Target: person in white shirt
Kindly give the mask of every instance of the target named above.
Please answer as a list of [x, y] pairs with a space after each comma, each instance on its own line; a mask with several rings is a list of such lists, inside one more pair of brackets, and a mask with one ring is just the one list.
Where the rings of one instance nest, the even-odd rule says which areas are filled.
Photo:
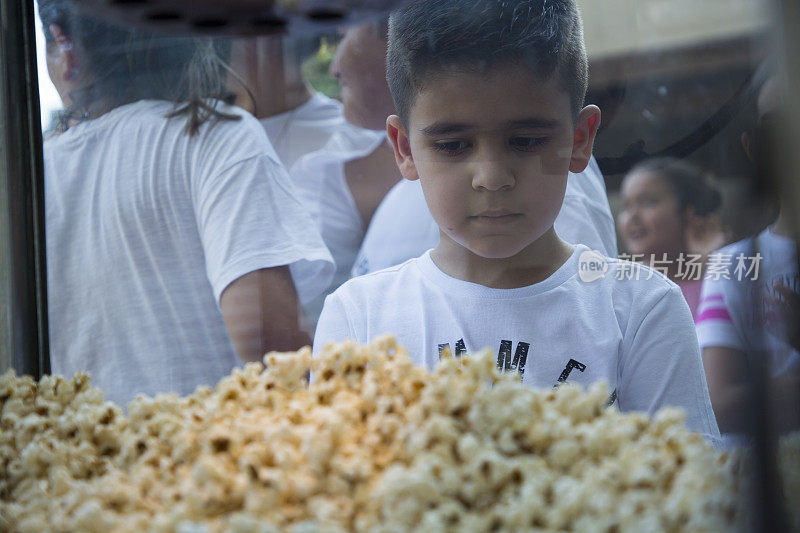
[[[439, 230], [429, 211], [419, 181], [399, 180], [383, 200], [372, 218], [350, 275], [357, 276], [402, 263], [435, 247], [439, 241]], [[345, 117], [354, 124], [371, 129], [385, 129], [386, 118], [396, 112], [386, 80], [386, 22], [382, 21], [369, 23], [349, 29], [337, 47], [331, 71], [341, 82]], [[569, 175], [564, 202], [555, 223], [556, 232], [567, 242], [584, 244], [608, 256], [617, 256], [616, 233], [602, 174], [593, 157], [584, 171]]]
[[[715, 441], [719, 435], [711, 406], [691, 315], [678, 287], [653, 270], [628, 262], [608, 258], [581, 245], [573, 246], [560, 239], [553, 227], [565, 195], [568, 172], [580, 172], [588, 165], [601, 113], [595, 105], [583, 106], [587, 82], [587, 66], [579, 13], [573, 0], [561, 0], [543, 12], [534, 0], [504, 2], [457, 0], [441, 4], [418, 0], [392, 14], [389, 34], [388, 79], [398, 112], [387, 120], [387, 130], [403, 177], [420, 181], [429, 208], [440, 229], [440, 242], [432, 251], [398, 266], [352, 279], [327, 298], [315, 335], [314, 351], [317, 355], [329, 342], [351, 339], [364, 343], [382, 334], [395, 334], [417, 364], [432, 366], [446, 349], [457, 356], [486, 347], [496, 351], [498, 368], [519, 373], [526, 384], [549, 387], [565, 381], [586, 385], [599, 379], [608, 382], [614, 392], [609, 400], [623, 410], [652, 412], [667, 405], [685, 409], [688, 427]], [[518, 12], [531, 13], [530, 18], [513, 17]]]
[[[243, 361], [260, 360], [266, 351], [296, 349], [309, 342], [309, 336], [300, 329], [298, 297], [289, 269], [302, 268], [318, 281], [302, 288], [301, 297], [310, 298], [325, 289], [333, 271], [332, 261], [259, 123], [250, 115], [215, 98], [224, 90], [218, 79], [223, 66], [211, 41], [162, 37], [112, 27], [81, 14], [73, 4], [60, 0], [39, 0], [50, 75], [68, 111], [62, 131], [44, 143], [49, 322], [52, 369], [58, 375], [87, 370], [109, 399], [124, 405], [137, 394], [190, 393], [199, 385], [213, 385]], [[190, 88], [207, 87], [206, 92], [193, 92]]]
[[[780, 206], [778, 217], [772, 225], [757, 235], [726, 246], [711, 255], [708, 269], [703, 281], [696, 325], [714, 408], [720, 429], [734, 438], [751, 432], [755, 416], [764, 416], [752, 409], [751, 381], [761, 368], [765, 369], [772, 405], [779, 407], [771, 422], [781, 432], [797, 429], [800, 425], [800, 334], [797, 329], [800, 312], [800, 277], [798, 273], [796, 242], [792, 235], [790, 217], [791, 207], [783, 196], [777, 199]], [[774, 179], [778, 170], [769, 158], [770, 117], [780, 111], [782, 99], [777, 78], [768, 78], [760, 88], [757, 100], [759, 126], [743, 135], [744, 150], [753, 161], [760, 159], [768, 178]]]
[[[233, 45], [232, 58], [233, 68], [250, 92], [240, 89], [239, 102], [245, 107], [250, 105], [266, 131], [281, 161], [287, 169], [302, 202], [313, 218], [336, 264], [335, 276], [323, 293], [301, 303], [311, 331], [320, 313], [325, 297], [350, 277], [350, 271], [373, 213], [390, 187], [400, 179], [391, 151], [386, 146], [385, 132], [368, 129], [351, 124], [345, 120], [342, 103], [312, 90], [303, 75], [302, 64], [319, 48], [319, 37], [301, 35], [237, 40]], [[299, 287], [314, 280], [305, 276], [294, 280]]]

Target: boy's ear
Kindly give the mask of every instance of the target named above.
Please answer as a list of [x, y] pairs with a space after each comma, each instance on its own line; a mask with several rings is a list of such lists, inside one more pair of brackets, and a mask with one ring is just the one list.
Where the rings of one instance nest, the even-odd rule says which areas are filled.
[[392, 115], [387, 118], [386, 124], [387, 134], [392, 144], [397, 165], [401, 173], [405, 179], [412, 180], [420, 179], [411, 152], [409, 139], [406, 131], [399, 116]]
[[57, 76], [61, 78], [64, 82], [72, 81], [76, 74], [76, 53], [74, 49], [72, 40], [63, 30], [60, 26], [53, 24], [48, 28], [53, 37], [55, 42], [52, 48], [48, 51], [49, 59], [55, 67]]
[[579, 114], [574, 134], [572, 152], [569, 169], [571, 172], [576, 173], [582, 172], [588, 164], [592, 154], [594, 140], [601, 121], [601, 113], [599, 108], [594, 105], [590, 105], [583, 108]]

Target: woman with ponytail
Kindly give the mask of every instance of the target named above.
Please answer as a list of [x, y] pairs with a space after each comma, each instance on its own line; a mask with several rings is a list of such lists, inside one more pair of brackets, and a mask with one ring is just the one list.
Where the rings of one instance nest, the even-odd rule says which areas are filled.
[[[75, 4], [65, 0], [38, 0], [46, 40], [48, 71], [65, 107], [58, 134], [44, 144], [49, 319], [52, 369], [58, 375], [87, 370], [111, 400], [124, 404], [140, 393], [191, 393], [198, 385], [213, 385], [242, 361], [259, 360], [266, 351], [295, 349], [310, 342], [300, 325], [299, 298], [311, 299], [329, 283], [333, 270], [332, 260], [312, 222], [296, 198], [292, 185], [258, 121], [227, 102], [225, 47], [210, 40], [168, 37], [109, 25], [81, 13]], [[292, 276], [303, 276], [318, 283], [303, 282], [303, 294], [297, 294]]]
[[640, 163], [629, 172], [622, 183], [622, 208], [617, 219], [624, 246], [632, 258], [660, 271], [679, 285], [694, 316], [699, 302], [703, 271], [708, 254], [727, 243], [727, 235], [721, 228], [716, 214], [722, 203], [721, 193], [699, 169], [684, 161], [672, 158], [654, 158]]

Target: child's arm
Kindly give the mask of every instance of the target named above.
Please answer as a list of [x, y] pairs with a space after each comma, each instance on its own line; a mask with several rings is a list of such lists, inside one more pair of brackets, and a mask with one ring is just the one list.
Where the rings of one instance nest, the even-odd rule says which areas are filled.
[[736, 326], [728, 302], [729, 295], [737, 289], [730, 280], [707, 278], [703, 280], [701, 296], [696, 319], [696, 329], [702, 352], [702, 356], [713, 407], [721, 431], [727, 433], [741, 433], [746, 431], [748, 423], [746, 413], [747, 403], [749, 399], [748, 383], [748, 369], [745, 340]]
[[309, 344], [311, 339], [308, 334], [300, 329], [300, 308], [295, 288], [287, 266], [262, 269], [248, 273], [232, 282], [223, 292], [220, 299], [220, 306], [227, 329], [236, 350], [243, 361], [261, 361], [264, 354], [270, 351], [292, 351]]
[[711, 405], [697, 339], [691, 314], [679, 288], [672, 284], [658, 300], [641, 314], [634, 312], [626, 332], [620, 366], [620, 377], [618, 389], [618, 398], [620, 409], [626, 411], [644, 411], [650, 414], [663, 407], [669, 406], [681, 408], [687, 413], [686, 424], [690, 430], [704, 434], [714, 440], [719, 438], [719, 431]]

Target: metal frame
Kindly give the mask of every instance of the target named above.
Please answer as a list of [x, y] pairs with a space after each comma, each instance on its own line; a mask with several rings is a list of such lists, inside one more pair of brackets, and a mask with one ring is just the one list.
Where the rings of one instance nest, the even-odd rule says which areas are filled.
[[0, 227], [4, 228], [8, 249], [6, 277], [9, 299], [6, 341], [10, 364], [21, 374], [29, 374], [37, 378], [50, 371], [47, 311], [43, 164], [41, 124], [36, 59], [34, 6], [32, 0], [4, 0], [0, 5], [0, 109], [2, 124], [0, 131], [1, 151], [7, 155], [0, 162], [0, 182], [7, 204], [7, 211], [0, 214]]
[[[800, 87], [800, 3], [796, 0], [773, 0], [771, 6], [774, 25], [777, 35], [776, 57], [779, 77], [784, 83], [783, 92], [787, 95], [786, 112], [777, 126], [775, 138], [781, 140], [773, 148], [773, 155], [780, 169], [778, 187], [781, 197], [788, 197], [793, 208], [789, 215], [795, 239], [800, 243], [800, 217], [797, 212], [800, 202], [800, 145], [795, 139], [800, 138], [800, 102], [791, 89]], [[754, 371], [752, 393], [756, 409], [753, 428], [756, 455], [754, 493], [754, 517], [753, 530], [767, 532], [789, 530], [786, 512], [792, 503], [782, 498], [780, 467], [777, 463], [777, 450], [778, 436], [774, 424], [780, 408], [800, 409], [800, 390], [794, 392], [794, 406], [778, 406], [769, 388], [769, 375], [764, 358], [763, 364]], [[800, 324], [789, 324], [789, 327], [800, 328]]]

